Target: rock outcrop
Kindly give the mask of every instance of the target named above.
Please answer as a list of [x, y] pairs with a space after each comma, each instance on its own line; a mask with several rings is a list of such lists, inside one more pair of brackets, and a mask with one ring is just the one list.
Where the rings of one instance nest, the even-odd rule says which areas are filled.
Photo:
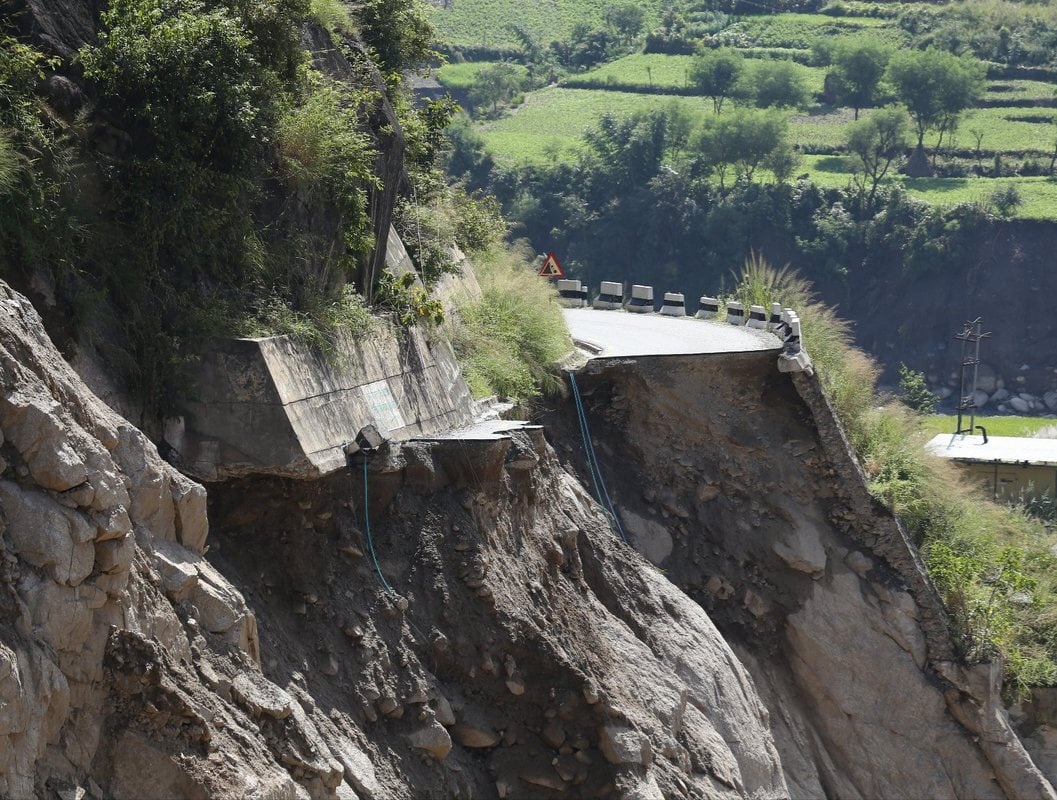
[[[93, 397], [48, 341], [29, 302], [4, 287], [0, 303], [0, 397], [3, 590], [0, 629], [0, 794], [5, 797], [210, 798], [633, 797], [786, 797], [788, 793], [764, 708], [747, 673], [701, 609], [613, 536], [578, 482], [561, 469], [538, 429], [496, 441], [411, 443], [378, 456], [369, 473], [374, 539], [361, 527], [364, 497], [345, 473], [314, 481], [250, 477], [218, 485], [211, 495], [212, 533], [208, 528], [205, 491], [166, 465], [143, 435]], [[391, 590], [382, 586], [364, 555], [374, 549]]]
[[1007, 721], [990, 665], [969, 669], [955, 664], [941, 603], [897, 521], [872, 497], [816, 379], [806, 374], [780, 375], [769, 355], [724, 355], [591, 362], [580, 381], [612, 493], [632, 542], [703, 606], [746, 665], [768, 708], [787, 783], [793, 797], [1054, 797], [1053, 789], [1033, 763]]

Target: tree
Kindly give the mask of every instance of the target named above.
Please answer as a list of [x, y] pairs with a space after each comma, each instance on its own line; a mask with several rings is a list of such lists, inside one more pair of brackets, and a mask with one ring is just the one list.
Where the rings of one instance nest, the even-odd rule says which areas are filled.
[[712, 99], [715, 113], [719, 114], [725, 100], [735, 95], [736, 89], [745, 71], [744, 57], [731, 48], [721, 48], [696, 56], [690, 69], [689, 78], [691, 84], [702, 94]]
[[622, 2], [607, 7], [604, 16], [606, 23], [623, 36], [625, 43], [629, 43], [642, 29], [645, 19], [645, 10], [639, 5], [633, 2]]
[[938, 151], [946, 134], [953, 130], [961, 112], [975, 103], [983, 91], [986, 69], [982, 63], [969, 56], [960, 57], [944, 51], [930, 48], [922, 51], [909, 50], [897, 52], [891, 57], [886, 72], [886, 78], [913, 118], [917, 133], [917, 149], [922, 151], [925, 134], [932, 129], [939, 132], [936, 147]]
[[402, 70], [420, 67], [434, 55], [431, 47], [435, 34], [426, 11], [427, 6], [417, 0], [367, 0], [361, 5], [357, 6], [356, 15], [364, 41], [372, 50], [384, 72], [393, 74]]
[[737, 109], [734, 113], [708, 119], [695, 144], [702, 161], [714, 171], [720, 179], [721, 189], [724, 185], [727, 168], [733, 167], [738, 176], [751, 181], [756, 169], [770, 160], [783, 172], [791, 169], [788, 154], [779, 155], [778, 151], [788, 147], [788, 121], [782, 112], [775, 110]]
[[831, 56], [840, 87], [839, 96], [840, 102], [852, 107], [858, 121], [860, 108], [871, 106], [875, 103], [881, 81], [891, 55], [889, 48], [881, 43], [869, 40], [852, 40], [838, 43]]
[[486, 105], [491, 104], [493, 113], [497, 113], [499, 103], [509, 101], [522, 87], [523, 80], [521, 71], [518, 66], [509, 62], [498, 62], [477, 72], [469, 92], [470, 99], [476, 105]]
[[565, 66], [573, 68], [588, 68], [608, 59], [611, 49], [616, 43], [616, 39], [609, 31], [602, 29], [592, 29], [585, 21], [575, 24], [567, 42], [556, 41], [551, 43], [551, 47], [560, 62]]
[[879, 184], [887, 174], [893, 162], [905, 152], [907, 145], [907, 114], [904, 108], [889, 107], [877, 111], [868, 118], [853, 123], [847, 130], [847, 147], [854, 160], [853, 169], [861, 203], [864, 211], [872, 210]]
[[759, 108], [776, 107], [801, 107], [807, 103], [809, 94], [804, 76], [799, 65], [792, 62], [776, 60], [774, 61], [761, 61], [754, 66], [747, 78], [743, 78], [742, 85], [744, 94], [753, 97], [755, 105]]
[[790, 179], [801, 163], [801, 154], [791, 142], [783, 141], [764, 158], [763, 166], [770, 170], [774, 176], [776, 183], [784, 183]]
[[915, 411], [922, 414], [930, 414], [934, 412], [938, 397], [929, 390], [923, 374], [909, 368], [902, 362], [899, 369], [900, 379], [900, 390], [906, 405]]

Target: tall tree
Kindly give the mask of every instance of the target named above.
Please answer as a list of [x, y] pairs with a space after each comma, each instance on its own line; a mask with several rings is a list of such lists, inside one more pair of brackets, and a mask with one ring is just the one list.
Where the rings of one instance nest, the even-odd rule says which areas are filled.
[[696, 142], [696, 148], [703, 163], [710, 167], [720, 179], [721, 189], [724, 185], [727, 170], [733, 167], [737, 176], [750, 180], [759, 167], [768, 163], [769, 158], [785, 172], [784, 165], [791, 163], [786, 153], [778, 153], [784, 148], [788, 149], [788, 121], [785, 114], [774, 109], [762, 110], [739, 108], [732, 113], [708, 119]]
[[712, 99], [715, 113], [719, 114], [725, 100], [734, 96], [745, 71], [744, 57], [731, 48], [721, 48], [696, 56], [690, 69], [689, 78], [691, 84], [702, 94]]
[[889, 171], [895, 160], [905, 153], [907, 145], [907, 114], [905, 109], [896, 106], [878, 110], [870, 116], [849, 126], [847, 133], [847, 149], [852, 154], [854, 178], [864, 213], [869, 213], [873, 208], [878, 187]]
[[741, 94], [752, 97], [756, 106], [760, 108], [777, 107], [801, 107], [807, 103], [809, 96], [803, 69], [793, 62], [777, 60], [773, 61], [767, 60], [755, 63], [749, 75], [743, 78]]
[[921, 151], [926, 133], [933, 129], [939, 133], [936, 146], [938, 151], [946, 134], [952, 131], [962, 111], [973, 105], [983, 91], [986, 69], [982, 63], [969, 56], [958, 56], [933, 48], [922, 50], [897, 51], [891, 58], [886, 71], [886, 78], [913, 118], [917, 133], [917, 148]]
[[869, 40], [851, 40], [838, 43], [831, 55], [835, 73], [839, 81], [839, 96], [840, 102], [853, 108], [858, 121], [860, 108], [872, 106], [876, 101], [880, 85], [891, 54], [890, 49], [882, 43]]
[[514, 64], [507, 62], [498, 62], [477, 72], [469, 92], [470, 98], [475, 105], [491, 105], [493, 113], [497, 113], [499, 103], [508, 101], [522, 88], [523, 80], [521, 68]]
[[623, 37], [625, 44], [629, 43], [641, 30], [645, 21], [645, 10], [638, 4], [634, 2], [622, 2], [607, 6], [604, 15], [605, 21]]

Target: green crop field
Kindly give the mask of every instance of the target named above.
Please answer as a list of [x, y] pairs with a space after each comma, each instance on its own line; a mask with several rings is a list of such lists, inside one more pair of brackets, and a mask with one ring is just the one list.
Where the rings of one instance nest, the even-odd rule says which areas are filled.
[[728, 46], [809, 49], [816, 40], [822, 37], [868, 35], [875, 40], [879, 38], [898, 44], [908, 39], [905, 33], [896, 28], [891, 20], [868, 17], [834, 17], [798, 13], [745, 17], [722, 30], [717, 39]]
[[[492, 66], [498, 62], [488, 61], [453, 63], [442, 66], [436, 73], [437, 80], [446, 88], [460, 90], [468, 90], [473, 84], [478, 73], [482, 70]], [[522, 77], [527, 74], [527, 68], [519, 64], [515, 64], [514, 68]]]
[[606, 112], [620, 116], [663, 108], [672, 103], [681, 105], [698, 118], [711, 111], [711, 102], [703, 98], [676, 98], [657, 95], [549, 87], [527, 95], [524, 103], [507, 116], [495, 121], [482, 124], [479, 129], [494, 156], [501, 162], [549, 162], [557, 151], [563, 160], [580, 147], [582, 134]]
[[[993, 179], [984, 177], [954, 178], [910, 178], [897, 174], [885, 178], [884, 185], [889, 186], [899, 185], [912, 195], [935, 205], [948, 206], [964, 203], [985, 203], [995, 190], [1015, 185], [1024, 203], [1014, 216], [1026, 219], [1057, 219], [1057, 179], [1037, 176]], [[811, 181], [820, 186], [844, 188], [851, 183], [850, 160], [842, 156], [808, 156], [803, 157], [799, 172], [808, 174]]]
[[[976, 150], [976, 134], [982, 134], [980, 141], [981, 152], [989, 155], [995, 152], [1016, 153], [1031, 151], [1041, 154], [1051, 153], [1057, 140], [1057, 125], [1053, 124], [1057, 110], [1046, 108], [997, 107], [972, 109], [964, 114], [951, 142], [945, 142], [945, 149]], [[828, 110], [823, 109], [816, 112], [795, 114], [791, 117], [793, 140], [796, 144], [832, 147], [844, 145], [847, 127], [853, 120], [853, 113], [850, 109]], [[926, 146], [933, 146], [937, 135], [929, 132], [926, 136]], [[860, 111], [860, 118], [864, 118], [872, 112], [869, 108]]]
[[1055, 110], [1047, 108], [1027, 108], [999, 107], [973, 109], [964, 114], [954, 138], [954, 147], [969, 149], [975, 148], [974, 131], [983, 135], [980, 147], [985, 151], [1020, 152], [1024, 151], [1051, 152], [1057, 139], [1057, 127], [1054, 123]]
[[[696, 123], [712, 114], [710, 102], [706, 98], [683, 97], [551, 87], [527, 95], [526, 102], [507, 116], [481, 125], [481, 131], [495, 156], [503, 162], [545, 162], [554, 157], [556, 147], [567, 154], [575, 150], [584, 131], [606, 112], [622, 115], [660, 109], [674, 102], [689, 110]], [[989, 108], [969, 111], [954, 138], [955, 146], [969, 151], [976, 146], [971, 131], [983, 132], [981, 147], [983, 153], [1034, 151], [1041, 155], [1052, 152], [1057, 136], [1057, 125], [1052, 121], [1057, 112], [1052, 109]], [[791, 113], [791, 137], [795, 144], [838, 148], [843, 145], [847, 127], [854, 119], [850, 108], [822, 113]], [[1038, 117], [1038, 122], [1013, 121], [1026, 115]], [[860, 115], [863, 119], [872, 112], [866, 108]], [[986, 183], [989, 178], [974, 179]]]
[[[525, 102], [500, 119], [478, 123], [492, 156], [502, 163], [542, 163], [574, 159], [582, 146], [582, 134], [607, 112], [620, 116], [678, 105], [687, 111], [695, 127], [713, 114], [708, 98], [654, 94], [649, 89], [687, 91], [693, 56], [636, 53], [614, 59], [587, 72], [565, 76], [561, 85], [528, 93]], [[1057, 81], [1013, 78], [989, 78], [982, 101], [1003, 106], [973, 108], [963, 113], [953, 134], [945, 139], [941, 163], [948, 159], [951, 171], [992, 170], [999, 154], [1005, 170], [1043, 171], [1057, 145], [1057, 110], [1049, 105], [1057, 96]], [[887, 15], [884, 8], [846, 0], [847, 7], [872, 16], [834, 16], [794, 13], [726, 18], [727, 26], [702, 39], [704, 46], [731, 45], [751, 57], [750, 67], [762, 58], [792, 60], [815, 98], [820, 97], [828, 68], [803, 66], [816, 44], [835, 37], [880, 39], [897, 48], [911, 45], [911, 38], [895, 17], [911, 6], [904, 3]], [[552, 0], [515, 7], [506, 0], [454, 0], [453, 8], [434, 12], [441, 29], [441, 41], [458, 44], [514, 44], [506, 25], [513, 19], [543, 41], [562, 37], [577, 21], [600, 26], [606, 4], [600, 0]], [[1014, 215], [1030, 219], [1057, 219], [1057, 180], [1041, 177], [955, 177], [911, 179], [895, 173], [886, 180], [931, 203], [942, 205], [987, 201], [997, 188], [1016, 185], [1023, 202]], [[850, 161], [841, 155], [854, 114], [851, 109], [816, 106], [789, 112], [791, 141], [808, 153], [832, 153], [828, 155], [804, 155], [799, 172], [806, 172], [820, 185], [845, 187], [851, 182]], [[445, 86], [467, 88], [483, 64], [452, 64], [441, 69], [438, 77]], [[662, 0], [650, 0], [647, 30], [657, 24]], [[703, 24], [724, 24], [723, 15], [702, 15]], [[945, 14], [929, 6], [915, 3], [921, 14]], [[937, 133], [927, 133], [925, 147], [934, 148]], [[864, 108], [859, 115], [867, 118], [873, 110]]]
[[[637, 87], [684, 88], [688, 86], [690, 68], [694, 57], [682, 55], [634, 54], [615, 60], [588, 72], [571, 76], [568, 80], [604, 83], [618, 90], [622, 87]], [[809, 67], [794, 63], [792, 67], [804, 77], [808, 89], [812, 94], [822, 92], [825, 69]], [[749, 63], [750, 70], [756, 61], [752, 59]]]
[[[848, 126], [854, 122], [854, 113], [852, 109], [843, 108], [841, 109], [821, 109], [807, 113], [801, 112], [793, 113], [790, 118], [790, 131], [793, 143], [801, 146], [812, 145], [818, 147], [841, 147], [845, 144]], [[872, 109], [861, 109], [859, 119], [864, 119], [872, 113]]]
[[901, 181], [910, 194], [937, 205], [950, 205], [966, 202], [983, 202], [997, 189], [1010, 185], [1016, 185], [1024, 204], [1016, 211], [1015, 217], [1027, 219], [1057, 219], [1057, 179], [1043, 177], [995, 178], [905, 178]]
[[[518, 2], [514, 0], [452, 0], [447, 6], [430, 6], [431, 19], [435, 27], [438, 41], [458, 47], [510, 47], [518, 44], [510, 26], [518, 26], [544, 44], [566, 38], [577, 23], [584, 22], [593, 27], [602, 27], [607, 0], [536, 0], [532, 2]], [[647, 10], [646, 30], [652, 28], [659, 18], [663, 0], [642, 0], [640, 4]]]
[[574, 80], [578, 80], [607, 83], [615, 87], [626, 86], [651, 86], [669, 88], [682, 88], [687, 86], [687, 77], [693, 58], [687, 55], [633, 54], [608, 63], [598, 68], [569, 77]]
[[984, 98], [989, 101], [1045, 100], [1053, 100], [1057, 95], [1057, 84], [1033, 80], [993, 80], [988, 83]]

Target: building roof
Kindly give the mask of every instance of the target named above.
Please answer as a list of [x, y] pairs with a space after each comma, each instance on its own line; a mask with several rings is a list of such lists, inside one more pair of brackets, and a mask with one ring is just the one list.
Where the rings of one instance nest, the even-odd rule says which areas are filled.
[[926, 450], [937, 456], [965, 462], [995, 463], [1046, 466], [1057, 466], [1057, 439], [989, 436], [986, 445], [982, 436], [975, 436], [948, 434], [941, 434], [936, 436], [926, 444]]

